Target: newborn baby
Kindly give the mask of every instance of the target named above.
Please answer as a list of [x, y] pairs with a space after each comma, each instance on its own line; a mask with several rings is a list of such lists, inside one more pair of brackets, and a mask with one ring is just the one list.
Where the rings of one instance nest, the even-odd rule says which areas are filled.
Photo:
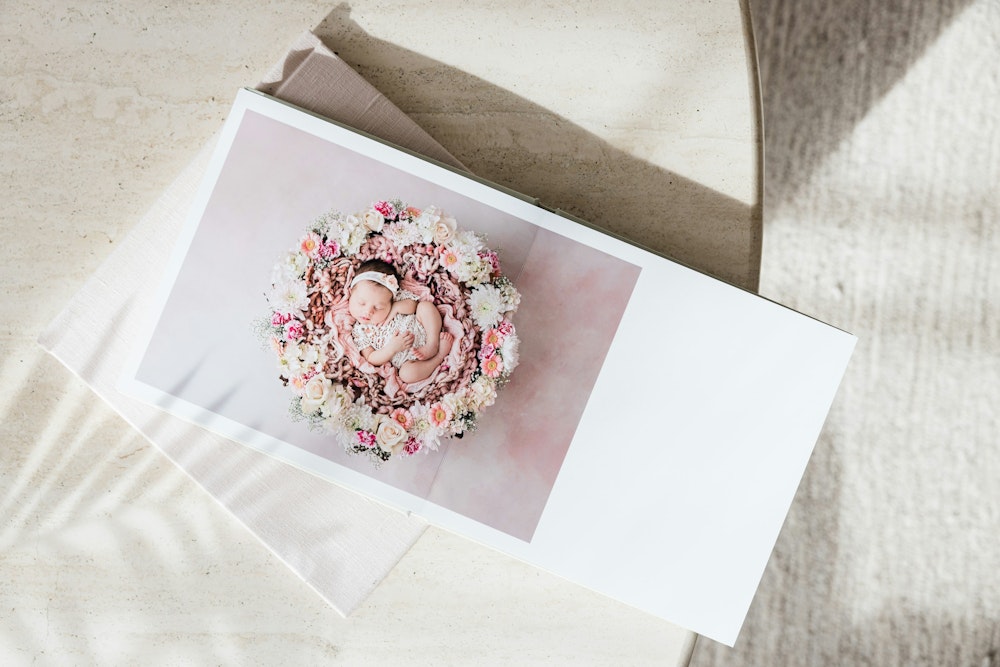
[[399, 378], [407, 384], [427, 379], [441, 363], [450, 351], [455, 337], [442, 329], [442, 318], [436, 306], [430, 301], [418, 301], [416, 295], [399, 288], [399, 276], [391, 264], [378, 260], [370, 260], [360, 265], [349, 287], [349, 312], [356, 321], [352, 331], [353, 338], [363, 357], [375, 367], [390, 362], [398, 369]]

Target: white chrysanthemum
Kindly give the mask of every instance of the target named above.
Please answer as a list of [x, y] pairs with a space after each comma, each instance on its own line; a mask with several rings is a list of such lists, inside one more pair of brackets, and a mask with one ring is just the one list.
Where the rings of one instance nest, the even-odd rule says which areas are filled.
[[272, 288], [266, 299], [274, 311], [286, 313], [295, 313], [304, 311], [309, 303], [306, 283], [296, 278], [285, 277], [272, 285]]
[[459, 230], [448, 243], [459, 250], [462, 255], [471, 256], [476, 256], [480, 250], [484, 248], [483, 238], [478, 234], [470, 230]]
[[422, 239], [419, 230], [409, 224], [397, 223], [387, 226], [382, 233], [395, 245], [399, 248], [405, 248], [417, 243]]
[[468, 303], [473, 319], [481, 328], [486, 329], [495, 326], [500, 320], [504, 311], [504, 304], [500, 292], [493, 285], [486, 284], [475, 287], [471, 292]]
[[509, 375], [514, 368], [519, 362], [519, 338], [513, 333], [505, 337], [500, 347], [500, 353], [503, 360], [504, 367], [503, 374], [505, 376]]
[[363, 430], [374, 431], [376, 424], [376, 418], [369, 406], [360, 399], [351, 405], [345, 412], [344, 422], [346, 426], [354, 430]]

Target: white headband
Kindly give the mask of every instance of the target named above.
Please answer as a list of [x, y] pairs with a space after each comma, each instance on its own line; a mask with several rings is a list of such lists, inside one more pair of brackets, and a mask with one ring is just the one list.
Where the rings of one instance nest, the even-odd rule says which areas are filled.
[[398, 281], [394, 276], [375, 271], [367, 271], [355, 276], [350, 285], [352, 289], [358, 282], [365, 281], [371, 281], [386, 287], [395, 296], [399, 288]]

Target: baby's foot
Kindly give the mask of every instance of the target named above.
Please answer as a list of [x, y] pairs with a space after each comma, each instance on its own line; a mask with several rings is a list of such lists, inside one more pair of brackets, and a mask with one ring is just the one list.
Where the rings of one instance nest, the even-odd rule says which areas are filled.
[[442, 331], [439, 338], [438, 355], [442, 360], [449, 354], [454, 342], [454, 336], [450, 333], [446, 331]]
[[438, 354], [440, 346], [440, 341], [437, 339], [433, 339], [429, 336], [426, 344], [418, 348], [414, 348], [413, 352], [416, 359], [422, 360], [434, 358]]

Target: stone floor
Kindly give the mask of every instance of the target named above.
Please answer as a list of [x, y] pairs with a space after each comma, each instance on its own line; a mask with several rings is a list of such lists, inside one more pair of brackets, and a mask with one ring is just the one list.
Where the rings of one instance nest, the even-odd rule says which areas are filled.
[[0, 93], [3, 263], [2, 410], [0, 461], [0, 659], [6, 664], [309, 664], [324, 662], [359, 664], [504, 664], [508, 663], [673, 664], [687, 654], [687, 632], [438, 530], [430, 529], [363, 607], [346, 620], [334, 612], [260, 542], [35, 343], [36, 337], [220, 125], [237, 88], [255, 83], [302, 30], [312, 29], [472, 170], [741, 285], [756, 285], [760, 211], [756, 120], [739, 7], [639, 1], [623, 9], [592, 1], [551, 8], [525, 3], [445, 3], [191, 2], [177, 7], [144, 1], [123, 5], [90, 0], [68, 6], [51, 0], [0, 8], [3, 89]]

